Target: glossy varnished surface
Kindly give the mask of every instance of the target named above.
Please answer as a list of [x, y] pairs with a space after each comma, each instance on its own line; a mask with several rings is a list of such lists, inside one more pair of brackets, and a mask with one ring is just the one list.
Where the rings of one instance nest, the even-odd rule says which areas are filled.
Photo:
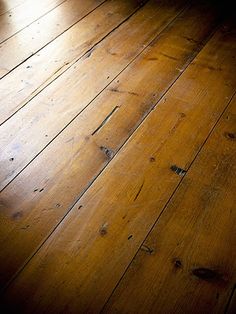
[[6, 6], [0, 5], [1, 44], [0, 51], [0, 186], [0, 259], [1, 307], [5, 312], [40, 313], [172, 313], [233, 313], [235, 305], [235, 204], [235, 156], [236, 28], [230, 12], [211, 2], [162, 1], [114, 0], [67, 1], [41, 0], [39, 10], [29, 14], [34, 2], [30, 0], [10, 0]]

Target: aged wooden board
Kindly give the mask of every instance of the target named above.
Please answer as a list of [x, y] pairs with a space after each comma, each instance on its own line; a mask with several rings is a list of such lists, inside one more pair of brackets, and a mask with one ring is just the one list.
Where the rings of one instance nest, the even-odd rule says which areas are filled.
[[[174, 165], [187, 170], [233, 95], [235, 83], [235, 65], [232, 61], [235, 51], [235, 32], [224, 28], [216, 34], [161, 101], [124, 147], [70, 212], [5, 293], [5, 301], [10, 306], [10, 300], [14, 300], [14, 304], [19, 309], [36, 312], [64, 310], [82, 312], [99, 311], [104, 304], [162, 210], [181, 180], [181, 174], [186, 171], [172, 171]], [[24, 171], [21, 176], [22, 190], [14, 194], [14, 189], [8, 191], [14, 199], [3, 200], [2, 215], [6, 233], [18, 220], [18, 227], [22, 237], [14, 238], [16, 227], [3, 241], [11, 241], [14, 247], [19, 253], [27, 250], [28, 246], [40, 238], [42, 229], [53, 215], [54, 222], [58, 221], [54, 214], [63, 209], [63, 201], [67, 198], [67, 191], [64, 186], [57, 198], [53, 198], [55, 205], [48, 208], [43, 207], [44, 200], [48, 199], [55, 188], [59, 188], [63, 180], [57, 180], [55, 186], [52, 181], [44, 182], [45, 177], [41, 177], [41, 186], [31, 186], [31, 197], [27, 211], [20, 211], [26, 203], [22, 196], [29, 189], [22, 183], [31, 180], [33, 173]], [[98, 145], [96, 158], [111, 158], [110, 151]], [[8, 269], [16, 267], [17, 258], [10, 262], [5, 259]], [[35, 161], [35, 167], [39, 169], [37, 173], [39, 177], [44, 163], [37, 164], [38, 157]], [[65, 173], [76, 167], [75, 163], [69, 163]], [[40, 228], [32, 237], [31, 230], [40, 224]], [[27, 223], [24, 214], [30, 220], [33, 216], [33, 226]], [[86, 160], [81, 159], [81, 177], [84, 177], [82, 161], [86, 164]], [[17, 212], [9, 210], [22, 203]], [[75, 151], [74, 156], [83, 156], [82, 151]], [[3, 246], [1, 253], [5, 256], [8, 249]], [[49, 169], [56, 162], [48, 159]], [[48, 217], [42, 224], [43, 213]], [[37, 199], [36, 207], [29, 206]], [[31, 300], [25, 297], [30, 294]], [[73, 139], [70, 145], [73, 149]], [[88, 140], [85, 134], [84, 141]]]
[[2, 2], [1, 0], [0, 5], [0, 15], [1, 15], [11, 10], [24, 2], [28, 1], [26, 0], [9, 0], [6, 2]]
[[224, 313], [227, 302], [235, 285], [236, 275], [236, 219], [235, 204], [236, 176], [236, 96], [234, 99], [199, 154], [168, 205], [151, 232], [139, 250], [128, 270], [105, 308], [104, 313], [213, 313]]
[[[10, 117], [57, 77], [79, 59], [83, 54], [87, 52], [106, 36], [110, 32], [131, 15], [139, 8], [139, 0], [130, 1], [110, 0], [100, 6], [52, 42], [46, 47], [23, 63], [1, 80], [0, 85], [0, 118], [0, 125]], [[1, 58], [5, 69], [8, 62], [19, 62], [19, 58], [23, 56], [11, 46], [9, 46], [9, 40], [6, 45], [0, 49], [1, 53]], [[25, 47], [22, 53], [25, 59]], [[13, 55], [9, 59], [9, 50]], [[33, 49], [30, 44], [26, 49]], [[4, 57], [3, 48], [6, 52]], [[45, 40], [44, 35], [41, 40]], [[38, 40], [37, 45], [41, 42]], [[48, 61], [50, 55], [50, 63]]]
[[[58, 78], [54, 81], [35, 98], [0, 127], [0, 143], [1, 151], [0, 158], [2, 162], [2, 167], [0, 177], [0, 188], [1, 190], [24, 167], [77, 115], [127, 66], [138, 56], [143, 50], [176, 16], [182, 10], [184, 5], [182, 0], [177, 1], [171, 6], [154, 0], [149, 2], [127, 21], [121, 25], [118, 29], [107, 37], [91, 51], [82, 58]], [[14, 156], [11, 154], [13, 148]]]
[[41, 1], [28, 1], [24, 2], [20, 5], [15, 7], [9, 12], [4, 13], [1, 17], [0, 22], [0, 44], [6, 40], [13, 35], [32, 23], [33, 22], [49, 12], [61, 4], [66, 1], [71, 1], [69, 0], [45, 0]]

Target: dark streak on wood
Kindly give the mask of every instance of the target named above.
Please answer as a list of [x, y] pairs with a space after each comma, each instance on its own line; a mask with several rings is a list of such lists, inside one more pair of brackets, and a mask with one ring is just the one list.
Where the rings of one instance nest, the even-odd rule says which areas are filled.
[[110, 149], [106, 147], [102, 146], [101, 145], [100, 150], [105, 153], [106, 156], [110, 159], [114, 156], [114, 152]]
[[135, 92], [128, 91], [124, 91], [120, 90], [116, 87], [112, 87], [107, 89], [112, 92], [124, 94], [125, 93], [136, 96], [139, 96], [139, 94]]
[[226, 132], [224, 134], [227, 139], [234, 141], [236, 140], [236, 133]]
[[185, 175], [187, 171], [181, 168], [176, 166], [177, 165], [173, 165], [169, 168], [178, 175], [180, 176], [184, 176]]
[[210, 282], [219, 281], [224, 281], [222, 275], [215, 270], [210, 269], [201, 267], [203, 268], [197, 268], [192, 270], [192, 274], [202, 280]]
[[141, 250], [146, 252], [151, 255], [152, 253], [153, 255], [154, 251], [153, 249], [148, 247], [149, 246], [143, 245], [141, 246]]
[[134, 201], [136, 201], [141, 192], [144, 185], [144, 180], [140, 187], [134, 199]]
[[95, 47], [93, 47], [84, 55], [83, 59], [86, 59], [90, 57], [94, 51], [95, 49]]
[[113, 109], [102, 122], [93, 132], [91, 135], [93, 136], [95, 134], [104, 126], [115, 112], [120, 108], [119, 106], [115, 106]]
[[161, 55], [166, 57], [167, 58], [171, 59], [172, 60], [178, 61], [178, 59], [177, 58], [164, 53], [160, 53]]

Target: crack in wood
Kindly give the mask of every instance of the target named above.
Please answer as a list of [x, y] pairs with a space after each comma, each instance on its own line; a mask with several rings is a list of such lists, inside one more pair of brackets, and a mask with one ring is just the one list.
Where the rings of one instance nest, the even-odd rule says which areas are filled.
[[141, 192], [144, 185], [144, 181], [145, 182], [144, 180], [140, 187], [133, 201], [136, 201]]
[[113, 109], [106, 117], [99, 126], [95, 129], [91, 135], [93, 136], [95, 134], [106, 124], [114, 113], [120, 108], [119, 106], [115, 106]]
[[84, 54], [83, 59], [86, 59], [90, 57], [94, 51], [95, 50], [95, 46], [93, 47], [92, 48], [88, 50], [88, 52]]
[[181, 168], [176, 166], [177, 165], [173, 165], [169, 168], [178, 175], [180, 176], [184, 176], [185, 175], [187, 171]]

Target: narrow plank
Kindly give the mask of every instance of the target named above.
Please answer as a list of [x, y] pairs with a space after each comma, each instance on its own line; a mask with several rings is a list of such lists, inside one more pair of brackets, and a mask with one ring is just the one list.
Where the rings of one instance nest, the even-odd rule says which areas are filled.
[[[143, 7], [134, 15], [106, 38], [91, 51], [82, 58], [45, 89], [26, 106], [19, 111], [9, 120], [4, 123], [0, 128], [0, 146], [1, 148], [0, 159], [2, 163], [2, 168], [0, 176], [0, 190], [16, 176], [36, 155], [82, 110], [132, 61], [145, 49], [149, 44], [180, 12], [184, 6], [185, 0], [173, 1], [172, 5], [167, 5], [165, 0], [157, 2], [153, 0]], [[13, 150], [14, 148], [14, 156], [9, 157], [9, 153]], [[98, 78], [94, 79], [98, 72]]]
[[9, 0], [7, 1], [3, 1], [5, 2], [1, 1], [0, 4], [0, 15], [1, 15], [11, 10], [24, 2], [28, 1], [26, 0]]
[[[0, 101], [3, 105], [0, 108], [0, 125], [23, 106], [46, 86], [74, 63], [86, 52], [99, 42], [104, 37], [132, 14], [139, 8], [139, 0], [130, 1], [110, 0], [100, 6], [94, 11], [77, 23], [69, 30], [60, 36], [46, 47], [17, 68], [1, 80], [0, 85]], [[5, 68], [7, 62], [12, 62], [8, 55], [4, 63]], [[8, 48], [5, 54], [9, 54]], [[50, 62], [48, 62], [48, 56], [50, 56]]]
[[235, 143], [236, 135], [235, 131], [236, 121], [236, 96], [199, 154], [168, 205], [142, 246], [105, 308], [104, 313], [213, 313], [223, 313], [236, 281], [236, 216], [235, 207], [236, 199], [235, 195], [236, 185], [235, 173], [236, 167], [236, 148]]
[[[11, 299], [19, 309], [26, 311], [56, 311], [65, 308], [69, 311], [96, 312], [101, 309], [142, 242], [182, 178], [170, 170], [171, 165], [175, 164], [184, 169], [188, 169], [203, 143], [229, 101], [235, 87], [235, 66], [231, 48], [235, 53], [235, 32], [224, 28], [216, 34], [152, 112], [129, 141], [77, 203], [46, 242], [19, 275], [6, 292], [6, 302]], [[5, 274], [15, 267], [22, 255], [34, 241], [39, 240], [50, 219], [60, 222], [59, 212], [64, 211], [63, 207], [70, 189], [74, 190], [86, 173], [82, 172], [85, 166], [90, 171], [94, 166], [94, 160], [109, 158], [106, 150], [101, 151], [97, 143], [93, 142], [97, 147], [97, 155], [92, 150], [93, 160], [87, 167], [88, 154], [83, 158], [84, 152], [77, 147], [72, 153], [78, 157], [76, 165], [73, 160], [62, 169], [58, 169], [58, 174], [64, 172], [61, 178], [57, 177], [55, 182], [41, 175], [43, 165], [47, 164], [49, 176], [57, 159], [43, 159], [43, 152], [34, 162], [35, 176], [27, 168], [14, 182], [18, 185], [8, 185], [8, 196], [2, 198], [2, 216], [4, 232], [11, 231], [7, 237], [2, 237], [1, 251], [3, 263], [1, 270], [5, 269]], [[72, 151], [78, 140], [88, 141], [87, 134], [61, 139], [61, 143], [70, 142]], [[69, 172], [73, 174], [70, 178], [72, 181], [75, 173], [79, 173], [74, 182], [64, 181], [65, 175]], [[52, 199], [49, 207], [43, 207], [58, 187], [57, 197]], [[31, 199], [26, 200], [21, 196], [28, 193], [31, 186]], [[12, 226], [18, 221], [18, 238], [15, 237], [17, 229]], [[65, 157], [69, 150], [59, 150]], [[7, 252], [9, 245], [13, 248], [10, 256]], [[34, 185], [36, 176], [40, 185]], [[30, 292], [31, 298], [29, 302], [26, 297]], [[59, 302], [53, 302], [56, 297]], [[33, 227], [34, 233], [30, 234]], [[13, 188], [18, 187], [17, 191]]]
[[45, 0], [38, 2], [32, 1], [28, 1], [19, 6], [16, 7], [9, 12], [7, 12], [0, 17], [0, 44], [21, 30], [53, 9], [62, 3], [68, 0]]
[[[34, 54], [72, 26], [90, 12], [100, 5], [105, 0], [91, 0], [87, 1], [77, 0], [68, 0], [63, 3], [47, 14], [40, 19], [31, 24], [31, 25], [15, 35], [1, 45], [0, 51], [1, 55], [0, 72], [0, 77], [3, 77], [19, 64]], [[63, 49], [70, 49], [64, 44], [68, 44], [68, 39], [71, 35], [71, 33], [66, 36], [62, 36], [66, 43], [61, 42]], [[31, 64], [32, 69], [33, 71], [33, 64]], [[71, 49], [73, 49], [72, 45]], [[73, 32], [72, 37], [73, 39]]]

